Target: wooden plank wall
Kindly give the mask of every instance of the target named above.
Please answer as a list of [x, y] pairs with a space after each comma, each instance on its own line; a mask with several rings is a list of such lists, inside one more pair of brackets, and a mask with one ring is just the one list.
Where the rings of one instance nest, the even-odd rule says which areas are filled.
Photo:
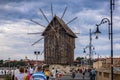
[[66, 34], [65, 30], [60, 26], [62, 25], [57, 24], [54, 29], [56, 30], [57, 34], [57, 36], [56, 36], [54, 31], [51, 29], [48, 30], [45, 36], [44, 41], [44, 48], [45, 56], [44, 54], [45, 59], [45, 63], [50, 64], [71, 64], [73, 62], [74, 58], [74, 54], [75, 42], [75, 38], [71, 37], [70, 35]]

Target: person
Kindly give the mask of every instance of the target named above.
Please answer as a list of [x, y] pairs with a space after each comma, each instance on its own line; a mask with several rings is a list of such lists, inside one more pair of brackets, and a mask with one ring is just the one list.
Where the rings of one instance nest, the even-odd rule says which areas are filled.
[[28, 76], [27, 78], [28, 75], [28, 72], [26, 68], [24, 72], [23, 80], [28, 80]]
[[54, 80], [55, 80], [56, 76], [56, 69], [55, 71], [54, 66], [51, 71], [51, 76], [53, 79]]
[[83, 80], [85, 75], [86, 69], [85, 68], [82, 69], [83, 78]]
[[50, 69], [46, 69], [44, 73], [45, 73], [47, 80], [49, 80], [49, 73], [50, 75], [49, 70]]
[[33, 67], [31, 66], [29, 69], [30, 75], [32, 75], [34, 71]]
[[96, 72], [94, 68], [92, 68], [90, 72], [90, 80], [95, 80]]
[[72, 72], [72, 77], [74, 80], [75, 76], [75, 71], [73, 67]]
[[20, 73], [15, 76], [15, 80], [25, 80], [23, 79], [24, 75], [24, 68], [22, 67], [20, 67], [19, 70]]
[[14, 72], [14, 80], [16, 76], [17, 75], [21, 72], [19, 72], [19, 67], [18, 65]]
[[42, 66], [38, 66], [37, 68], [37, 72], [33, 73], [33, 75], [32, 75], [30, 80], [47, 80], [46, 76], [45, 75], [42, 71]]
[[6, 76], [6, 70], [5, 68], [4, 73]]
[[1, 73], [3, 76], [3, 70], [2, 68]]
[[28, 72], [27, 79], [30, 80], [31, 76], [29, 70]]

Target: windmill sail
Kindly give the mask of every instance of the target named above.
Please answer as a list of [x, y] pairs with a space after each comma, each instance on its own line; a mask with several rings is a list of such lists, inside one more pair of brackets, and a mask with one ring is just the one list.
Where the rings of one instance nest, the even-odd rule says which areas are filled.
[[43, 39], [45, 39], [43, 38], [45, 37], [41, 38], [32, 44], [32, 47], [34, 45]]
[[45, 26], [31, 19], [30, 21], [31, 21], [43, 27], [45, 27]]

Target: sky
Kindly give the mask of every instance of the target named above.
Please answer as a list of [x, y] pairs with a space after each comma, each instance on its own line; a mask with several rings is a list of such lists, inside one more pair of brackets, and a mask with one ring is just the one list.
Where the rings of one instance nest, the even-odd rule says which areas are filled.
[[[88, 53], [89, 55], [89, 50], [87, 47], [86, 52], [87, 53], [83, 53], [83, 48], [85, 48], [88, 44], [89, 46], [89, 30], [91, 29], [92, 32], [94, 32], [96, 28], [96, 24], [99, 24], [103, 18], [109, 18], [110, 20], [110, 11], [109, 0], [0, 0], [0, 59], [2, 59], [6, 60], [9, 58], [12, 60], [17, 60], [24, 59], [27, 55], [28, 59], [35, 60], [36, 56], [34, 55], [34, 51], [38, 51], [42, 52], [44, 48], [44, 41], [42, 40], [38, 43], [36, 45], [32, 46], [33, 43], [39, 39], [42, 38], [41, 34], [33, 34], [29, 35], [26, 33], [30, 33], [43, 32], [45, 28], [30, 21], [31, 19], [38, 22], [43, 25], [45, 26], [49, 25], [45, 19], [42, 14], [41, 15], [40, 8], [41, 8], [47, 17], [49, 21], [52, 19], [51, 8], [51, 2], [53, 6], [53, 14], [59, 16], [57, 17], [61, 17], [64, 11], [65, 7], [67, 7], [67, 10], [63, 18], [64, 22], [66, 23], [68, 22], [75, 17], [77, 17], [77, 19], [72, 22], [68, 24], [69, 28], [73, 30], [72, 31], [76, 33], [80, 33], [81, 34], [76, 34], [78, 38], [76, 38], [75, 43], [76, 47], [74, 53], [74, 58], [79, 57], [85, 57]], [[106, 23], [107, 24], [103, 24], [99, 27], [102, 33], [103, 34], [99, 35], [99, 39], [95, 39], [95, 35], [92, 35], [92, 44], [95, 48], [96, 56], [93, 52], [93, 58], [97, 57], [99, 53], [100, 57], [110, 57], [110, 41], [108, 38], [108, 24]], [[113, 53], [114, 57], [120, 57], [120, 25], [120, 0], [115, 0], [115, 8], [113, 12], [113, 40], [114, 46], [113, 44], [114, 49]], [[39, 61], [44, 59], [44, 53], [38, 56]]]

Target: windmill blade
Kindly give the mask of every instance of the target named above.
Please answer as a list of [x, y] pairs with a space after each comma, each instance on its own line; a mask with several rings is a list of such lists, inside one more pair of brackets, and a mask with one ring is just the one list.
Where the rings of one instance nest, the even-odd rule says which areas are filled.
[[43, 37], [41, 38], [32, 44], [32, 46], [39, 42], [41, 40], [45, 38]]
[[45, 27], [45, 26], [31, 19], [30, 21], [31, 21], [43, 27]]
[[44, 13], [40, 7], [40, 10], [42, 14], [48, 23], [49, 23], [49, 21]]
[[34, 33], [27, 33], [28, 35], [35, 34], [42, 34], [42, 32], [38, 32]]
[[53, 7], [51, 2], [51, 9], [52, 19], [53, 17]]
[[78, 18], [76, 17], [74, 18], [67, 23], [66, 25], [70, 23], [76, 19]]
[[58, 37], [58, 36], [53, 26], [55, 25], [51, 26], [53, 25], [49, 24], [49, 21], [45, 15], [41, 8], [40, 9], [40, 10], [42, 14], [48, 23], [55, 33], [56, 37]]
[[44, 52], [44, 49], [41, 53], [41, 56]]
[[61, 20], [63, 18], [67, 9], [67, 7], [65, 7], [65, 9], [61, 17]]

